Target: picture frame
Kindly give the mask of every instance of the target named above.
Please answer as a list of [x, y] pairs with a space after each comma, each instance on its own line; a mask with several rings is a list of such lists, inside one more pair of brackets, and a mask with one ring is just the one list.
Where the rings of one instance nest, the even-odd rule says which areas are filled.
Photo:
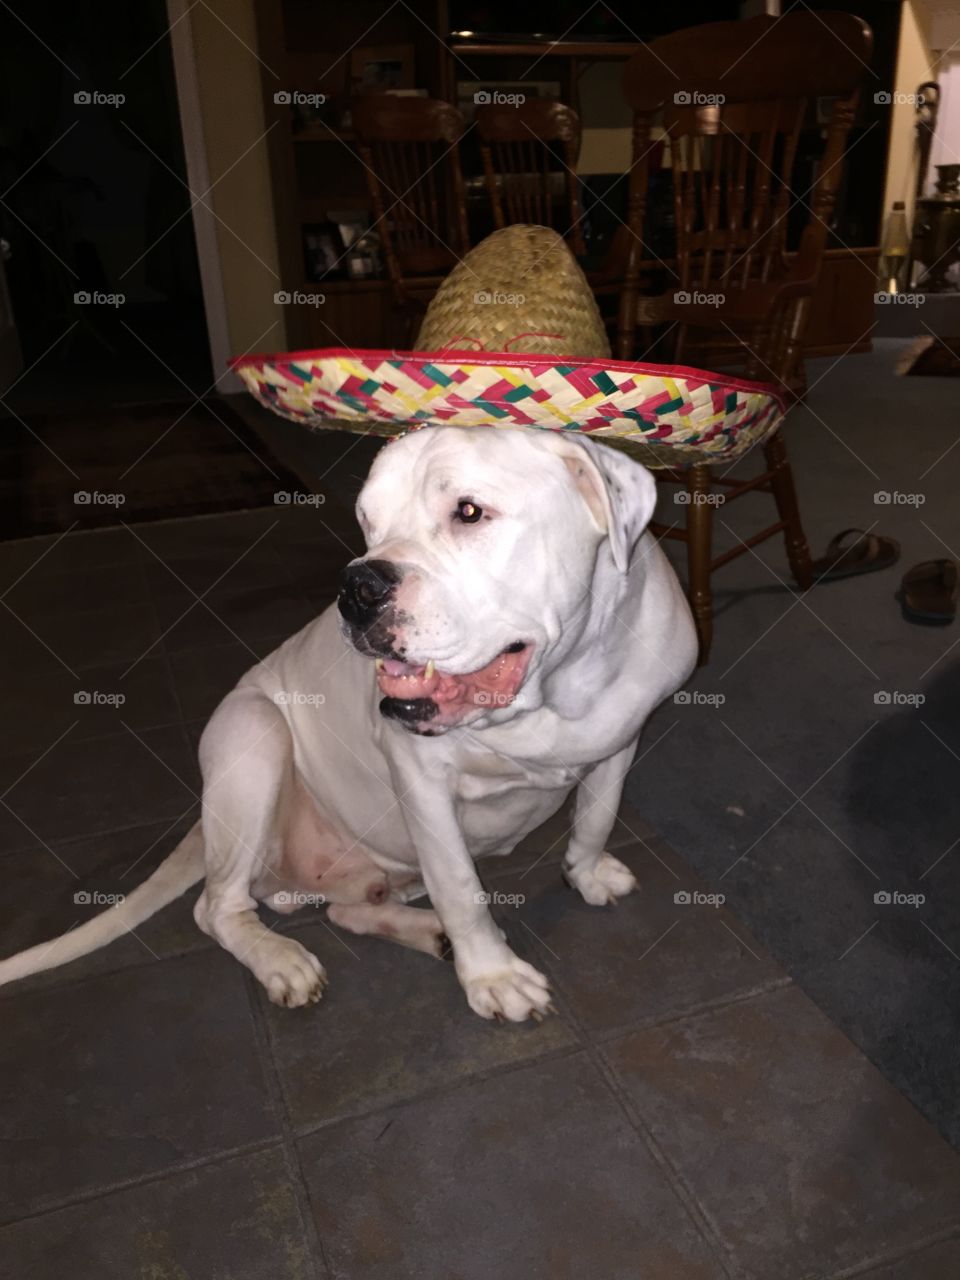
[[342, 278], [346, 274], [345, 259], [345, 247], [337, 222], [327, 221], [303, 226], [303, 247], [306, 278], [311, 282], [318, 283], [328, 279]]
[[410, 44], [358, 47], [350, 53], [350, 90], [351, 94], [381, 93], [397, 90], [414, 89], [414, 46]]

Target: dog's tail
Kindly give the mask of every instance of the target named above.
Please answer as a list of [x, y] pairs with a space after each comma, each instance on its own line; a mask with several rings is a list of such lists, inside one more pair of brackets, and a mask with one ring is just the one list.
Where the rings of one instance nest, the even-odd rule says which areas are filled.
[[0, 962], [0, 986], [72, 961], [104, 946], [130, 931], [181, 895], [204, 876], [203, 834], [198, 822], [152, 875], [115, 906], [55, 939], [32, 947]]

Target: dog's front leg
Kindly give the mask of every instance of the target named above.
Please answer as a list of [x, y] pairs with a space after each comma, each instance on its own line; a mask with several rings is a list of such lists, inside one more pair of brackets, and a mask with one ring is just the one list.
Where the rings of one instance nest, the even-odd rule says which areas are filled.
[[196, 923], [253, 972], [274, 1003], [294, 1008], [320, 1000], [327, 976], [318, 959], [294, 939], [276, 934], [259, 919], [251, 889], [255, 882], [271, 883], [271, 867], [280, 857], [293, 782], [293, 743], [287, 723], [276, 705], [262, 691], [242, 686], [227, 696], [214, 714], [201, 739], [200, 759], [204, 782], [202, 824], [207, 872], [205, 887], [195, 906]]
[[520, 1022], [532, 1017], [538, 1021], [552, 1009], [548, 981], [539, 971], [512, 953], [488, 910], [486, 897], [460, 830], [455, 811], [452, 771], [436, 770], [428, 778], [416, 768], [415, 757], [394, 770], [408, 831], [416, 848], [424, 882], [453, 950], [456, 971], [471, 1008], [483, 1018]]
[[585, 901], [593, 905], [611, 904], [637, 887], [636, 879], [630, 869], [604, 849], [615, 822], [621, 799], [625, 778], [633, 759], [637, 745], [635, 740], [627, 748], [597, 765], [584, 776], [577, 790], [571, 839], [563, 860], [563, 873], [568, 882], [578, 889]]

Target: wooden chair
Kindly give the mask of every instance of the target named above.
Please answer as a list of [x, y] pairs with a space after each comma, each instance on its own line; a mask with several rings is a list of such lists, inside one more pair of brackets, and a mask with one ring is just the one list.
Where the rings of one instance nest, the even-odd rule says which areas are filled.
[[379, 94], [357, 97], [352, 106], [353, 127], [375, 217], [374, 225], [380, 237], [395, 304], [411, 318], [422, 314], [430, 298], [451, 268], [457, 264], [469, 248], [465, 192], [457, 147], [466, 127], [462, 116], [451, 104], [438, 100]]
[[[635, 359], [637, 326], [670, 325], [676, 362], [734, 371], [753, 379], [777, 383], [793, 397], [801, 386], [804, 334], [841, 176], [845, 144], [872, 44], [871, 30], [862, 20], [844, 13], [803, 11], [780, 18], [761, 16], [742, 22], [715, 23], [673, 33], [637, 51], [626, 67], [623, 90], [633, 113], [633, 162], [629, 192], [630, 243], [618, 318], [618, 356]], [[658, 479], [685, 486], [688, 494], [686, 529], [658, 526], [657, 533], [686, 541], [690, 593], [705, 662], [712, 638], [712, 572], [766, 539], [783, 532], [792, 573], [802, 591], [812, 585], [811, 563], [785, 445], [779, 430], [763, 444], [766, 469], [745, 481], [715, 475], [707, 455], [682, 467], [661, 464]], [[653, 125], [658, 115], [668, 138], [672, 171], [677, 282], [673, 290], [658, 299], [642, 297], [642, 242]], [[769, 493], [776, 503], [778, 520], [715, 558], [712, 549], [715, 486], [727, 502], [754, 491]], [[824, 143], [813, 183], [794, 188], [798, 142], [805, 123], [818, 130], [817, 101], [828, 109]], [[788, 213], [803, 223], [796, 253], [787, 253]]]
[[582, 212], [575, 170], [580, 150], [581, 126], [577, 113], [565, 103], [535, 98], [518, 105], [486, 104], [477, 107], [475, 117], [484, 174], [496, 229], [518, 223], [548, 226], [558, 231], [569, 243], [575, 255], [582, 256], [586, 251], [582, 228]]

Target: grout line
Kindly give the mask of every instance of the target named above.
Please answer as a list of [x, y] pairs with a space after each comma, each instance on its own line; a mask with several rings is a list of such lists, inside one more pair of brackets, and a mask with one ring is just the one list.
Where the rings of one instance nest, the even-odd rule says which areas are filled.
[[623, 1087], [599, 1046], [590, 1045], [588, 1051], [598, 1074], [623, 1112], [630, 1126], [638, 1136], [661, 1171], [668, 1186], [687, 1213], [702, 1238], [718, 1259], [726, 1275], [732, 1280], [740, 1280], [746, 1273], [736, 1259], [718, 1227], [683, 1174], [668, 1156], [644, 1121], [641, 1113]]
[[796, 985], [793, 978], [785, 974], [781, 977], [710, 1000], [695, 1003], [683, 1009], [675, 1009], [663, 1014], [652, 1014], [608, 1029], [596, 1029], [592, 1032], [593, 1042], [598, 1046], [604, 1046], [630, 1034], [666, 1027], [688, 1020], [721, 1011]]
[[[646, 1149], [681, 1209], [685, 1210], [695, 1229], [707, 1248], [718, 1260], [729, 1280], [741, 1280], [743, 1273], [737, 1266], [725, 1241], [683, 1176], [672, 1164], [644, 1123], [607, 1062], [601, 1048], [559, 990], [555, 988], [554, 998], [565, 1018], [583, 1045], [583, 1052], [590, 1061], [614, 1102], [624, 1114], [631, 1128]], [[529, 944], [541, 959], [538, 941], [535, 937]]]
[[191, 1171], [209, 1168], [262, 1151], [281, 1148], [281, 1144], [277, 1137], [258, 1140], [220, 1151], [211, 1156], [201, 1156], [177, 1162], [162, 1170], [107, 1183], [78, 1194], [51, 1201], [32, 1211], [19, 1217], [0, 1220], [0, 1231], [77, 1206], [93, 1203], [129, 1189], [135, 1189], [157, 1183]]
[[[560, 1061], [580, 1055], [585, 1051], [586, 1045], [575, 1042], [524, 1059], [507, 1061], [455, 1079], [448, 1083], [435, 1085], [422, 1092], [406, 1097], [392, 1099], [365, 1109], [348, 1112], [294, 1128], [295, 1137], [300, 1141], [340, 1125], [416, 1106], [436, 1098], [442, 1098], [485, 1082], [521, 1071], [535, 1068], [546, 1062]], [[503, 1030], [494, 1023], [488, 1023], [491, 1033], [496, 1034]], [[464, 1013], [474, 1018], [479, 1017], [466, 1007]], [[530, 1027], [525, 1033], [533, 1036], [537, 1031]], [[523, 1024], [509, 1024], [518, 1027]]]
[[[131, 824], [62, 838], [53, 839], [50, 843], [67, 848], [94, 840], [105, 839], [130, 832], [141, 830], [146, 831], [152, 828], [172, 823], [167, 829], [171, 834], [181, 818], [172, 818], [166, 815], [157, 818], [141, 819]], [[13, 857], [34, 852], [36, 847], [32, 844], [20, 848], [6, 851], [1, 857]], [[189, 810], [180, 815], [186, 824]]]
[[[930, 1246], [955, 1239], [960, 1238], [960, 1226], [955, 1223], [928, 1234], [919, 1240], [895, 1249], [862, 1260], [842, 1270], [830, 1273], [826, 1280], [852, 1280], [856, 1277], [867, 1276], [881, 1268], [886, 1268], [892, 1263], [918, 1256]], [[806, 1278], [806, 1280], [822, 1280], [820, 1276]]]
[[[71, 741], [90, 745], [123, 736], [122, 725], [118, 731], [99, 732], [88, 735], [73, 733]], [[171, 720], [166, 720], [136, 725], [137, 732], [146, 733], [180, 727], [183, 721], [179, 718]], [[26, 750], [19, 750], [15, 752], [5, 752], [0, 755], [0, 763], [34, 754], [34, 748], [29, 746]], [[68, 840], [84, 839], [84, 836], [77, 837], [71, 836]], [[149, 821], [139, 825], [151, 825]], [[99, 835], [101, 832], [94, 832], [93, 835]]]
[[[199, 944], [187, 948], [141, 960], [118, 963], [115, 967], [59, 979], [49, 979], [25, 989], [20, 986], [21, 982], [28, 983], [44, 974], [51, 974], [68, 970], [73, 962], [27, 975], [22, 979], [0, 986], [0, 1002], [21, 997], [39, 998], [49, 993], [75, 989], [96, 981], [126, 973], [154, 964], [160, 964], [198, 955], [206, 952], [211, 954], [218, 945], [197, 929]], [[111, 943], [99, 951], [109, 951]], [[78, 961], [87, 957], [76, 957]]]
[[[333, 1273], [328, 1262], [324, 1243], [319, 1234], [312, 1210], [309, 1189], [274, 1050], [274, 1043], [266, 1011], [263, 1006], [263, 989], [248, 968], [244, 973], [244, 984], [253, 1025], [258, 1058], [272, 1109], [279, 1123], [282, 1136], [282, 1148], [302, 1231], [317, 1280], [329, 1280]], [[322, 1017], [324, 1011], [315, 1009]]]

